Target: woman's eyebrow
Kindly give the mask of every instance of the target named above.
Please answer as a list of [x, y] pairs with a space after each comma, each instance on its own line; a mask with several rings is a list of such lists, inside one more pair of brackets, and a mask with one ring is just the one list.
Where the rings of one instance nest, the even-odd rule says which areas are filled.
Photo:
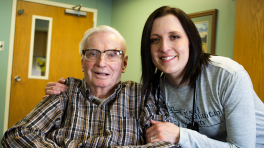
[[160, 36], [158, 34], [154, 33], [155, 34], [151, 34], [150, 37], [153, 36]]
[[169, 34], [182, 34], [180, 32], [176, 31], [173, 31], [169, 32]]

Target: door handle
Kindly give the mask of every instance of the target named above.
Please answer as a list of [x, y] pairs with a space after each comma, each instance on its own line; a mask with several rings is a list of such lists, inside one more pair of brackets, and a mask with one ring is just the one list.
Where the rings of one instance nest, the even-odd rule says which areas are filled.
[[15, 76], [14, 80], [15, 78], [15, 81], [21, 81], [21, 78], [19, 76]]

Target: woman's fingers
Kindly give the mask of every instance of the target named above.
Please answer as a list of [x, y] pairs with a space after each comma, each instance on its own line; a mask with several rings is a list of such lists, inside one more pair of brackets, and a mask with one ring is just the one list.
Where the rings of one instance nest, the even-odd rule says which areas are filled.
[[159, 141], [168, 141], [172, 143], [178, 143], [180, 136], [180, 128], [172, 123], [167, 122], [163, 122], [155, 121], [153, 122], [151, 122], [153, 126], [148, 129], [147, 128], [146, 134], [146, 138], [148, 143], [152, 142], [151, 143]]

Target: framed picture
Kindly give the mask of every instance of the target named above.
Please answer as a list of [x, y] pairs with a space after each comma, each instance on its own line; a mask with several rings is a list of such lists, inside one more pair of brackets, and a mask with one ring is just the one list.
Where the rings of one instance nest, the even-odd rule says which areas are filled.
[[214, 10], [211, 10], [199, 12], [188, 14], [188, 15], [192, 20], [197, 28], [200, 34], [202, 40], [202, 44], [203, 50], [207, 53], [215, 54], [215, 39], [216, 29], [216, 25], [217, 9], [212, 9]]

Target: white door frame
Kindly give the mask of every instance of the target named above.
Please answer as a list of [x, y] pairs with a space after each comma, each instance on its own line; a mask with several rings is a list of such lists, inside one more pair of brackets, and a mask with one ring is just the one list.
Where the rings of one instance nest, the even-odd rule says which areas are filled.
[[[14, 43], [15, 32], [16, 14], [17, 0], [13, 0], [12, 6], [11, 23], [10, 36], [9, 43], [9, 47], [8, 66], [7, 73], [6, 92], [5, 103], [4, 122], [3, 133], [5, 133], [8, 128], [9, 115], [10, 103], [11, 84], [12, 74], [13, 59]], [[43, 0], [23, 0], [25, 1], [42, 4], [59, 7], [71, 9], [75, 5], [72, 5], [61, 3], [51, 1]], [[81, 7], [81, 9], [82, 11], [91, 12], [93, 13], [93, 27], [96, 27], [97, 25], [97, 9], [94, 9], [85, 7]]]

